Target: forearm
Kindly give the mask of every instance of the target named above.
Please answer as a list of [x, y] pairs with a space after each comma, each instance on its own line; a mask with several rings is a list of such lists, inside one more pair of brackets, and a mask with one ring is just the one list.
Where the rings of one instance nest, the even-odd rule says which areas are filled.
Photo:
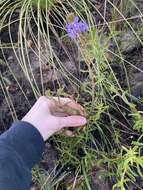
[[43, 139], [38, 131], [31, 124], [24, 122], [18, 122], [14, 124], [13, 124], [11, 128], [0, 136], [0, 185], [1, 189], [6, 190], [28, 190], [31, 182], [31, 169], [40, 159], [43, 151], [44, 143]]
[[[84, 111], [82, 107], [74, 101], [68, 98], [60, 98], [54, 97], [52, 100], [46, 97], [40, 97], [27, 114], [23, 117], [22, 122], [18, 122], [14, 124], [11, 128], [0, 136], [0, 189], [5, 190], [28, 190], [30, 185], [31, 179], [31, 170], [34, 165], [40, 160], [42, 153], [44, 145], [44, 140], [46, 140], [55, 133], [61, 130], [66, 127], [76, 127], [81, 126], [86, 124], [86, 118], [82, 116], [84, 116]], [[75, 109], [79, 111], [80, 115], [68, 115], [64, 117], [60, 117], [52, 113], [51, 110], [56, 110], [57, 106], [57, 102], [60, 107], [67, 106], [71, 109]]]

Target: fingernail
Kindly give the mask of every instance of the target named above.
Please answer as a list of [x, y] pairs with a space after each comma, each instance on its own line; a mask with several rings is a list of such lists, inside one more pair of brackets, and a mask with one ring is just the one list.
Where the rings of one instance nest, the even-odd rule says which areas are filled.
[[82, 117], [84, 118], [79, 119], [79, 124], [81, 125], [85, 125], [87, 122], [86, 118]]

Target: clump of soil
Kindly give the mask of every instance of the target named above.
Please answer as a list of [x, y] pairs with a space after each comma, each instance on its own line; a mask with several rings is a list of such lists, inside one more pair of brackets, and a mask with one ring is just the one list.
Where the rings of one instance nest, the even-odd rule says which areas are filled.
[[131, 90], [132, 95], [136, 97], [137, 98], [141, 99], [143, 96], [143, 48], [139, 48], [141, 49], [137, 49], [127, 56], [127, 60], [133, 65], [128, 66], [129, 79]]

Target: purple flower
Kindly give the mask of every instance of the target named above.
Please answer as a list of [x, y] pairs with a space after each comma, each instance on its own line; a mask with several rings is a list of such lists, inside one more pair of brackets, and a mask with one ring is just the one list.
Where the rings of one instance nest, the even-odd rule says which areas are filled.
[[78, 23], [79, 19], [78, 15], [77, 17], [76, 15], [74, 18], [74, 23]]
[[87, 23], [85, 22], [79, 22], [80, 33], [81, 32], [86, 32], [88, 29], [89, 28]]
[[79, 33], [85, 32], [88, 31], [89, 26], [88, 25], [86, 22], [79, 21], [79, 17], [77, 16], [75, 16], [74, 19], [74, 21], [70, 23], [69, 22], [66, 26], [66, 30], [68, 34], [68, 35], [71, 39], [75, 39]]

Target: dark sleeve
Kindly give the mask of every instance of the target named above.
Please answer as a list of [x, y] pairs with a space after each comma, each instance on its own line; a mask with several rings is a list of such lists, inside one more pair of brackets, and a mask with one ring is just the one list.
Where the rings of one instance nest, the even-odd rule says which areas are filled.
[[12, 127], [0, 136], [0, 190], [29, 190], [32, 176], [31, 178], [31, 170], [34, 165], [40, 160], [43, 150], [44, 146], [44, 142], [42, 137], [38, 130], [30, 124], [26, 122], [18, 121], [12, 125]]

